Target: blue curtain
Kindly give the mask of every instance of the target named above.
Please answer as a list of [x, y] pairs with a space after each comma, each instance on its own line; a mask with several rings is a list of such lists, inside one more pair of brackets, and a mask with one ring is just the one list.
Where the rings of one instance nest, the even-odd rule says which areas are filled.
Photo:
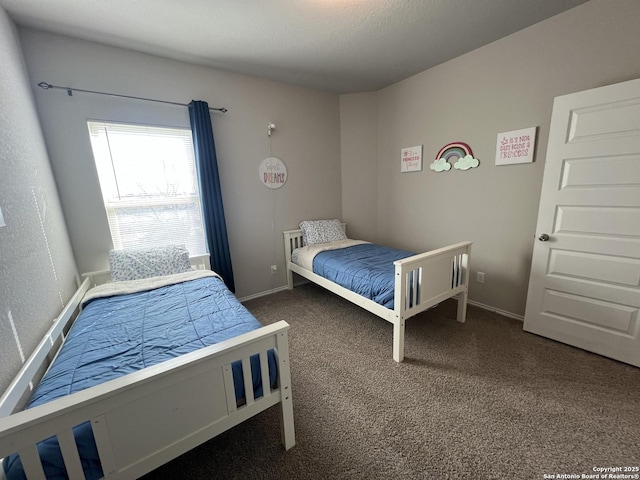
[[189, 105], [189, 113], [198, 174], [205, 229], [211, 264], [212, 269], [223, 277], [226, 285], [234, 293], [235, 288], [224, 212], [217, 161], [209, 108], [207, 102], [194, 100]]

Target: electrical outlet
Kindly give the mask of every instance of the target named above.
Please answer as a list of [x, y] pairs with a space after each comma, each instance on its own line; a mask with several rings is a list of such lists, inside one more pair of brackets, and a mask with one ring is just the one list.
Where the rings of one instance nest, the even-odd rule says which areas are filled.
[[277, 267], [277, 265], [271, 265], [271, 274], [276, 274], [278, 270]]
[[485, 273], [483, 272], [479, 272], [478, 270], [477, 275], [477, 280], [476, 278], [477, 283], [485, 284]]

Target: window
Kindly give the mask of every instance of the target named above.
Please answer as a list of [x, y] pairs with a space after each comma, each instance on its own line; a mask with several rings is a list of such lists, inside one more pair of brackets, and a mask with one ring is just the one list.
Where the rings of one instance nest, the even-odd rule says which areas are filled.
[[206, 254], [205, 239], [191, 131], [187, 129], [88, 121], [91, 143], [112, 238], [115, 249], [149, 247], [171, 244], [185, 244], [191, 255]]

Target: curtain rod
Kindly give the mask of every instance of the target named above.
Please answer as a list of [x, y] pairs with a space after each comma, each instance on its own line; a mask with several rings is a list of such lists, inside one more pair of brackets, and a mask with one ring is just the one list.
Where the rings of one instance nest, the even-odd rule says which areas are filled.
[[[74, 91], [78, 92], [95, 94], [116, 97], [148, 101], [181, 106], [188, 107], [188, 104], [154, 99], [141, 97], [118, 94], [96, 91], [74, 88], [68, 87], [56, 86], [45, 82], [41, 82], [37, 85], [45, 90], [52, 89], [57, 89], [66, 90], [68, 95], [72, 96]], [[222, 113], [227, 113], [228, 109], [224, 107], [209, 107], [209, 111], [218, 111]]]

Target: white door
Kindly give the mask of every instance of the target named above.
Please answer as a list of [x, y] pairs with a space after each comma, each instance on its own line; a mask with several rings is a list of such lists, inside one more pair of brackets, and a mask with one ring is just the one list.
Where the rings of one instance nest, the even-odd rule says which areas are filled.
[[640, 79], [631, 81], [555, 98], [554, 102], [538, 218], [524, 325], [524, 330], [640, 367]]

